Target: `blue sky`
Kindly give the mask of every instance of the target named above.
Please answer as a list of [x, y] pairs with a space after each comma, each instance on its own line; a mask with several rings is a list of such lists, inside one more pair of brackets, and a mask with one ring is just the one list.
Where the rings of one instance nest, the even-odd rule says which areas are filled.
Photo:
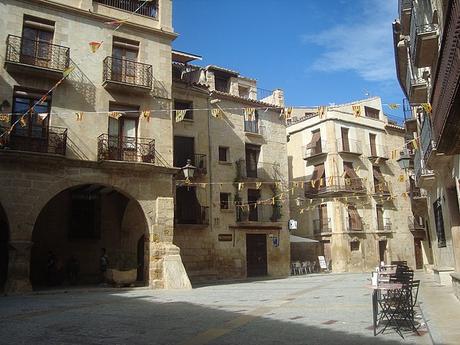
[[[236, 70], [243, 75], [257, 79], [259, 87], [267, 89], [282, 88], [285, 92], [287, 104], [296, 106], [325, 105], [332, 103], [338, 104], [365, 98], [365, 94], [382, 97], [383, 103], [402, 103], [403, 96], [396, 78], [394, 62], [392, 31], [391, 23], [397, 16], [397, 0], [239, 0], [227, 1], [205, 0], [174, 0], [173, 25], [180, 36], [173, 44], [174, 48], [203, 56], [202, 65], [214, 64]], [[385, 113], [402, 118], [402, 108], [393, 111], [384, 106]]]

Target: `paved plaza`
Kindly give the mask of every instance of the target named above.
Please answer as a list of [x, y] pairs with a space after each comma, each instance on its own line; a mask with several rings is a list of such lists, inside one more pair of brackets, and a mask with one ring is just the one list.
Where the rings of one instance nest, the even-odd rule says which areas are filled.
[[392, 331], [374, 338], [372, 328], [371, 291], [365, 287], [369, 274], [331, 274], [301, 276], [278, 280], [266, 280], [198, 287], [189, 291], [155, 291], [144, 288], [86, 292], [82, 290], [65, 293], [48, 293], [18, 297], [0, 297], [0, 344], [210, 344], [366, 344], [431, 344], [430, 334], [424, 330], [419, 337], [411, 333], [405, 334], [404, 340]]

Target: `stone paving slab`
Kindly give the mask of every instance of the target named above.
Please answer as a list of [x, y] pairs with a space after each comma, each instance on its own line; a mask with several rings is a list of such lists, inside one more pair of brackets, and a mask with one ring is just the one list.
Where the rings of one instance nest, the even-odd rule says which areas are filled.
[[186, 291], [156, 291], [144, 289], [99, 291], [82, 293], [52, 294], [0, 298], [0, 344], [203, 344], [390, 344], [431, 344], [429, 333], [419, 336], [409, 333], [403, 340], [393, 330], [374, 338], [372, 328], [371, 291], [366, 288], [368, 274], [331, 274], [294, 277], [286, 279], [206, 286]]

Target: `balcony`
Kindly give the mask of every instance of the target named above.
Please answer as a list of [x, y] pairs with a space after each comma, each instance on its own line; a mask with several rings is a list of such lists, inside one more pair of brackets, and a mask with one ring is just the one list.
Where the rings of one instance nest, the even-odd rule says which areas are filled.
[[416, 233], [421, 232], [425, 233], [425, 227], [424, 223], [423, 218], [419, 217], [409, 216], [408, 219], [408, 225], [409, 229], [412, 233]]
[[374, 145], [369, 147], [370, 150], [368, 158], [374, 165], [378, 165], [383, 161], [385, 161], [389, 159], [389, 155], [387, 146], [383, 145]]
[[280, 180], [280, 165], [276, 163], [257, 162], [257, 166], [253, 166], [253, 164], [249, 164], [244, 160], [240, 160], [236, 162], [237, 166], [237, 178], [247, 180], [253, 179], [257, 179], [265, 181], [276, 181]]
[[257, 207], [250, 205], [249, 211], [244, 207], [236, 207], [236, 223], [267, 223], [278, 222], [281, 218], [281, 212], [280, 207], [272, 205], [257, 205]]
[[108, 56], [103, 60], [103, 86], [109, 89], [121, 91], [131, 90], [134, 91], [149, 92], [152, 88], [152, 79], [153, 81], [152, 65], [146, 64], [124, 59]]
[[[194, 178], [195, 177], [205, 176], [207, 173], [207, 155], [201, 154], [195, 154], [190, 157], [191, 163], [192, 165], [196, 167], [194, 174]], [[178, 176], [179, 179], [185, 179], [185, 178], [182, 171], [181, 171]], [[185, 155], [180, 155], [183, 156]]]
[[411, 43], [411, 54], [414, 60], [414, 65], [418, 67], [431, 67], [438, 52], [438, 37], [439, 33], [437, 24], [422, 24], [424, 25], [419, 25], [412, 29], [411, 36], [413, 39]]
[[246, 121], [245, 119], [244, 124], [244, 131], [247, 133], [257, 134], [261, 134], [260, 131], [259, 124], [257, 120], [255, 121]]
[[404, 35], [408, 35], [410, 31], [411, 17], [412, 10], [413, 4], [412, 6], [413, 0], [399, 0], [398, 6], [402, 30], [402, 34]]
[[406, 83], [405, 83], [409, 101], [411, 104], [415, 104], [426, 103], [428, 98], [428, 84], [426, 79], [424, 78], [423, 73], [410, 62], [410, 66], [407, 70]]
[[313, 227], [314, 235], [317, 236], [324, 236], [331, 235], [332, 231], [331, 222], [331, 218], [327, 218], [327, 219], [317, 219], [313, 220]]
[[103, 161], [110, 160], [115, 161], [134, 162], [156, 164], [156, 159], [155, 140], [151, 139], [131, 137], [125, 137], [113, 136], [106, 134], [101, 134], [98, 138], [98, 160]]
[[8, 35], [6, 47], [5, 68], [12, 73], [32, 73], [43, 78], [55, 79], [59, 79], [63, 77], [63, 72], [70, 66], [70, 48], [49, 43], [45, 41], [34, 40], [23, 37]]
[[417, 150], [415, 155], [414, 162], [414, 169], [415, 173], [416, 181], [419, 187], [426, 189], [430, 188], [433, 184], [435, 180], [435, 176], [433, 171], [426, 168], [426, 164], [425, 162], [421, 157], [421, 155], [420, 150]]
[[345, 220], [345, 221], [347, 232], [352, 233], [356, 232], [358, 233], [362, 233], [364, 230], [364, 223], [361, 217], [354, 218], [349, 216], [347, 216]]
[[7, 148], [13, 150], [32, 152], [53, 154], [65, 156], [67, 144], [67, 128], [53, 127], [49, 126], [49, 127], [32, 128], [32, 133], [28, 133], [23, 129], [19, 127], [14, 130], [5, 146]]
[[422, 213], [422, 214], [427, 212], [427, 194], [426, 190], [414, 186], [410, 192], [409, 194], [411, 199], [411, 207], [413, 212], [416, 213]]
[[271, 104], [276, 104], [276, 103], [273, 90], [269, 90], [255, 87], [251, 87], [244, 91], [243, 93], [241, 89], [239, 91], [239, 97], [240, 97], [251, 100], [255, 100]]
[[307, 160], [315, 158], [321, 158], [327, 156], [328, 151], [327, 150], [327, 141], [323, 140], [319, 140], [314, 146], [308, 145], [307, 145], [302, 148], [303, 154], [303, 160]]
[[348, 141], [343, 142], [342, 138], [337, 140], [338, 153], [345, 154], [355, 155], [360, 156], [362, 153], [362, 148], [361, 141], [348, 139]]
[[376, 184], [374, 181], [374, 192], [373, 196], [376, 197], [386, 197], [391, 196], [391, 192], [388, 186], [388, 182], [384, 180], [377, 182]]
[[390, 218], [384, 218], [377, 221], [377, 232], [391, 232], [392, 230], [392, 224]]
[[205, 206], [196, 205], [196, 206], [189, 205], [187, 211], [182, 214], [178, 215], [175, 220], [176, 224], [183, 225], [209, 225], [209, 207]]
[[311, 181], [305, 184], [305, 196], [309, 198], [315, 198], [327, 196], [337, 196], [350, 193], [357, 194], [366, 194], [366, 188], [363, 179], [360, 178], [356, 179], [347, 178], [339, 176], [331, 176], [333, 177], [323, 178], [322, 184], [320, 179], [312, 183]]
[[412, 112], [412, 108], [408, 100], [407, 99], [403, 99], [403, 105], [404, 121], [406, 133], [410, 135], [411, 138], [412, 134], [412, 133], [417, 132], [417, 120], [413, 113]]
[[137, 15], [148, 16], [146, 17], [157, 18], [158, 12], [158, 2], [155, 0], [151, 1], [129, 0], [131, 1], [121, 0], [93, 0], [94, 2], [122, 10], [127, 12], [134, 13]]

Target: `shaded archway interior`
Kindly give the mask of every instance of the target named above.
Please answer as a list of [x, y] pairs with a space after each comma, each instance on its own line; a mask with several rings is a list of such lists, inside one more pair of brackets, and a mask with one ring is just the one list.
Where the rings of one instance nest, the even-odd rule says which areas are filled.
[[[99, 184], [87, 184], [77, 186], [64, 190], [52, 198], [41, 211], [36, 221], [33, 232], [32, 239], [31, 267], [30, 276], [33, 287], [57, 286], [70, 284], [87, 285], [100, 283], [103, 279], [100, 270], [101, 249], [105, 247], [109, 260], [109, 267], [115, 268], [122, 257], [125, 264], [138, 271], [138, 281], [147, 280], [148, 262], [148, 247], [145, 240], [148, 236], [148, 229], [144, 212], [136, 200], [112, 187]], [[76, 282], [71, 280], [69, 272], [75, 268], [75, 259], [77, 263], [78, 271]], [[50, 269], [50, 256], [54, 258], [55, 266]]]
[[8, 266], [9, 252], [8, 248], [9, 234], [9, 226], [5, 211], [0, 204], [0, 290], [2, 290], [7, 278]]

